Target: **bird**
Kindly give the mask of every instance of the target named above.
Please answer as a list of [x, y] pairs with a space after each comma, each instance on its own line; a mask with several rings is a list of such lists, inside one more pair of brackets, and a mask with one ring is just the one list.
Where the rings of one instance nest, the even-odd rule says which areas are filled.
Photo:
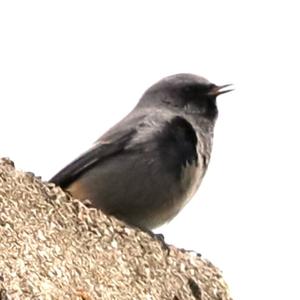
[[147, 89], [131, 112], [99, 138], [90, 148], [55, 175], [50, 181], [67, 191], [75, 198], [82, 200], [89, 199], [92, 206], [129, 224], [150, 231], [172, 220], [194, 195], [198, 189], [205, 174], [210, 160], [215, 122], [218, 116], [218, 110], [216, 100], [217, 96], [233, 90], [226, 88], [232, 84], [217, 86], [203, 77], [187, 73], [180, 73], [163, 78]]

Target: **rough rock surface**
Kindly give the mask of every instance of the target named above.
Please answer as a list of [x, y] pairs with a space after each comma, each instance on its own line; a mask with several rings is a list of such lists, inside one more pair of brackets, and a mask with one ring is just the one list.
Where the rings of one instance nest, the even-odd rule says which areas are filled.
[[226, 285], [219, 270], [209, 262], [195, 253], [184, 251], [163, 243], [149, 234], [130, 227], [115, 219], [104, 215], [101, 211], [88, 207], [81, 202], [64, 193], [59, 187], [43, 182], [32, 174], [15, 170], [13, 163], [7, 159], [1, 159], [0, 164], [0, 300], [21, 299], [113, 299], [124, 300], [143, 299], [148, 300], [155, 299], [182, 300], [186, 299], [205, 300], [224, 300], [231, 299]]

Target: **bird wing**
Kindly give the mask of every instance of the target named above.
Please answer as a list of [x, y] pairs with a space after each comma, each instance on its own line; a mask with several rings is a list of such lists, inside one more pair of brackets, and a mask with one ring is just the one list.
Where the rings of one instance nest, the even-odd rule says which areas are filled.
[[118, 155], [127, 151], [136, 151], [136, 153], [151, 153], [151, 159], [161, 161], [168, 168], [171, 173], [179, 173], [182, 167], [188, 164], [197, 163], [198, 158], [196, 149], [197, 141], [197, 136], [191, 124], [184, 117], [175, 116], [167, 120], [162, 121], [162, 118], [150, 116], [134, 119], [135, 127], [129, 126], [121, 122], [96, 142], [94, 146], [76, 159], [64, 168], [49, 181], [65, 188], [82, 174], [89, 170], [94, 166], [107, 158]]
[[122, 132], [112, 134], [111, 138], [103, 140], [102, 139], [98, 140], [94, 146], [86, 152], [84, 153], [64, 168], [51, 179], [48, 181], [52, 182], [61, 187], [66, 187], [83, 173], [89, 169], [103, 160], [113, 155], [120, 153], [129, 142], [136, 133], [136, 128], [128, 128], [130, 129], [120, 131]]

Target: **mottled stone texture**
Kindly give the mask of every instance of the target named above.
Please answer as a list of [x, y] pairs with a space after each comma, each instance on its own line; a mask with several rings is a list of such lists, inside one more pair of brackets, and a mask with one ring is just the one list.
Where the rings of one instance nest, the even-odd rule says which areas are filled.
[[88, 207], [80, 201], [73, 199], [59, 188], [51, 184], [43, 182], [32, 174], [15, 170], [12, 161], [3, 158], [0, 162], [0, 300], [9, 299], [114, 299], [122, 300], [155, 299], [181, 300], [185, 299], [220, 300], [231, 299], [226, 285], [219, 270], [209, 262], [195, 253], [177, 249], [173, 246], [166, 245], [149, 234], [130, 227], [115, 219], [105, 215], [100, 211]]

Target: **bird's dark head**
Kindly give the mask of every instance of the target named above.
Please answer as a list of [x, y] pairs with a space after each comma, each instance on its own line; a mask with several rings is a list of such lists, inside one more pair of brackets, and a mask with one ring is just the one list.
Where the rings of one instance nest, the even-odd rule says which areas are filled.
[[199, 114], [207, 118], [216, 119], [218, 112], [216, 102], [216, 98], [221, 94], [231, 91], [230, 89], [224, 89], [227, 85], [218, 86], [210, 82], [205, 78], [191, 74], [177, 74], [165, 78], [161, 80], [148, 89], [143, 96], [140, 102], [143, 105], [162, 105], [167, 106], [172, 109], [176, 109], [183, 110], [187, 113], [194, 114]]

